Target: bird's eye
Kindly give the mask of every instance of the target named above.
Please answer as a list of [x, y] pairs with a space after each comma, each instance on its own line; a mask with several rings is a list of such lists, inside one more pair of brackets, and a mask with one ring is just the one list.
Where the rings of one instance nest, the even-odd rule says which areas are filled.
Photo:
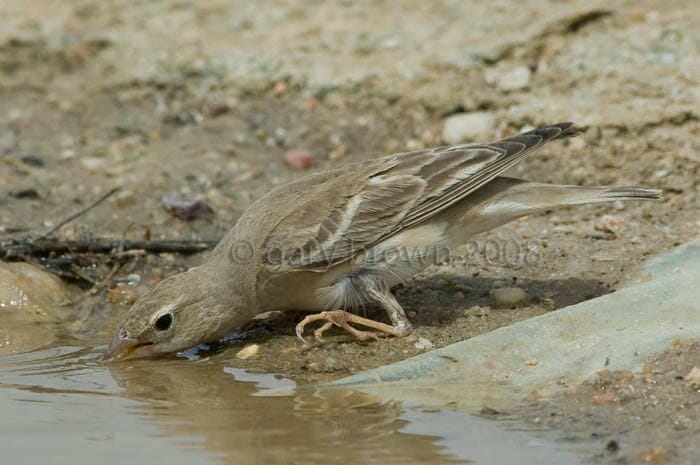
[[170, 328], [172, 324], [173, 320], [173, 315], [170, 313], [165, 313], [156, 320], [154, 324], [155, 329], [159, 331], [164, 331]]

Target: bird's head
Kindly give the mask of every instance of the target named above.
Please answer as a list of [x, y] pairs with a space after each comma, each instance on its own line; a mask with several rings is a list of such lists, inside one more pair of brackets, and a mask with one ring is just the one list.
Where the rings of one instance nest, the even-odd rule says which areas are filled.
[[186, 349], [202, 343], [211, 342], [223, 336], [228, 332], [246, 322], [241, 300], [231, 289], [231, 284], [221, 283], [221, 276], [204, 267], [198, 267], [165, 279], [138, 300], [127, 312], [109, 346], [105, 359], [128, 359], [148, 357]]

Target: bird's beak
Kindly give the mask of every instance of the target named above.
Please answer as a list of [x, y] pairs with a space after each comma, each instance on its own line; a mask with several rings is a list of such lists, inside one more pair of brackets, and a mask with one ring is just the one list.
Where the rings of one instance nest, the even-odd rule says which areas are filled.
[[154, 352], [152, 349], [152, 343], [143, 343], [133, 338], [127, 337], [123, 330], [119, 330], [113, 338], [103, 359], [106, 360], [122, 360], [154, 356]]

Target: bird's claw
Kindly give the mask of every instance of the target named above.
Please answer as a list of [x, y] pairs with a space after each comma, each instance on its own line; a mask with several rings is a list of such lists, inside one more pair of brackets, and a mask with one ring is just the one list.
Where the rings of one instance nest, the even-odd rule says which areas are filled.
[[373, 331], [366, 331], [358, 330], [348, 323], [353, 323], [360, 324], [384, 331], [389, 334], [393, 334], [393, 327], [385, 324], [364, 318], [342, 310], [332, 310], [306, 316], [296, 327], [296, 334], [305, 347], [309, 347], [310, 345], [303, 335], [305, 326], [316, 321], [326, 321], [323, 325], [314, 331], [314, 337], [318, 343], [324, 344], [323, 334], [333, 326], [337, 326], [342, 328], [352, 335], [357, 341], [362, 342], [370, 340], [378, 341], [380, 334]]

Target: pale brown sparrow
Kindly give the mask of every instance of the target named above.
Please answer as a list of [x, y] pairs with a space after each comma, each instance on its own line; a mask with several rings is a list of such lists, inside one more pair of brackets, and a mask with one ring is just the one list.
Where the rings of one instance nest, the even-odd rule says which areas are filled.
[[[413, 328], [390, 289], [434, 263], [440, 250], [459, 247], [473, 236], [527, 215], [561, 206], [618, 200], [659, 199], [660, 190], [637, 187], [590, 187], [543, 184], [499, 175], [548, 142], [577, 134], [570, 122], [540, 128], [491, 144], [470, 144], [400, 153], [311, 174], [277, 188], [253, 203], [224, 237], [202, 265], [163, 280], [129, 309], [106, 354], [106, 358], [132, 358], [182, 350], [202, 343], [214, 341], [267, 311], [301, 310], [318, 313], [306, 317], [296, 328], [300, 338], [307, 323], [321, 319], [324, 323], [315, 333], [317, 338], [334, 325], [344, 328], [359, 340], [375, 338], [378, 333], [356, 329], [352, 324], [359, 324], [388, 335], [406, 336]], [[376, 303], [386, 310], [392, 325], [380, 323], [346, 311], [368, 302]]]

